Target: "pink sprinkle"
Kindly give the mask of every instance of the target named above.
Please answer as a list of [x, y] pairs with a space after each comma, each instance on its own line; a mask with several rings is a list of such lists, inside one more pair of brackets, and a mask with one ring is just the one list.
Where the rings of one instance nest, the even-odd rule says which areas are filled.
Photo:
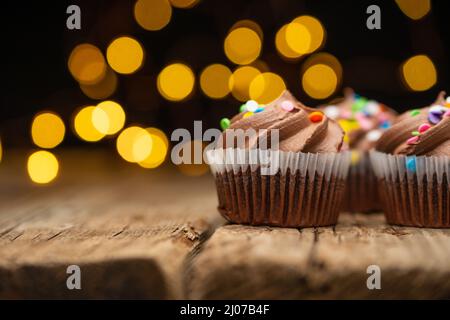
[[343, 110], [341, 113], [341, 117], [345, 119], [349, 119], [352, 118], [352, 114], [351, 111], [349, 111]]
[[419, 137], [420, 136], [416, 136], [412, 137], [407, 140], [407, 144], [410, 145], [415, 144], [417, 141], [418, 143]]
[[426, 131], [431, 128], [431, 125], [426, 123], [425, 123], [421, 125], [420, 125], [418, 129], [419, 133], [422, 133]]
[[290, 101], [286, 100], [281, 103], [281, 108], [286, 111], [289, 112], [293, 110], [294, 108], [294, 104]]
[[366, 118], [363, 114], [358, 114], [357, 113], [356, 118], [359, 123], [360, 127], [364, 130], [370, 130], [372, 127], [372, 122]]
[[446, 113], [444, 115], [444, 117], [450, 117], [450, 110], [446, 111]]

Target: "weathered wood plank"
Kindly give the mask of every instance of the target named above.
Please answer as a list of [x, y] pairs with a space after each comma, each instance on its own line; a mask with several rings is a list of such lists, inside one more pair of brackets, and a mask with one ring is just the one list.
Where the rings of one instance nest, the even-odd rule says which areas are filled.
[[[382, 215], [344, 215], [340, 218], [340, 224], [334, 228], [301, 229], [255, 228], [243, 226], [230, 225], [219, 228], [204, 246], [200, 253], [192, 259], [187, 275], [186, 292], [190, 298], [199, 299], [259, 299], [370, 298], [450, 298], [450, 230], [436, 230], [393, 227], [385, 225]], [[371, 265], [378, 265], [381, 270], [381, 290], [369, 290], [366, 283], [368, 276], [366, 268]]]
[[[216, 201], [211, 177], [197, 178], [186, 178], [169, 169], [147, 171], [118, 163], [102, 154], [80, 154], [67, 152], [62, 155], [62, 175], [54, 185], [45, 187], [30, 186], [25, 180], [16, 182], [27, 177], [18, 173], [14, 181], [18, 187], [10, 202], [6, 196], [1, 197], [0, 208], [0, 298], [182, 298], [182, 269], [186, 258], [213, 229], [214, 224], [223, 222], [215, 212]], [[66, 269], [71, 263], [81, 267], [82, 290], [68, 290], [66, 284], [67, 276]], [[1, 185], [4, 189], [7, 182], [5, 176], [0, 176]], [[8, 171], [2, 168], [10, 177], [14, 168]], [[23, 163], [24, 158], [14, 159]]]

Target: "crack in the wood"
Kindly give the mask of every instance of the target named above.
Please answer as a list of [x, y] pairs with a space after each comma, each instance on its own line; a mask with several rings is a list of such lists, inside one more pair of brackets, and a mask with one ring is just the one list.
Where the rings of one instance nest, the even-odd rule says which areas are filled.
[[47, 237], [46, 241], [50, 241], [50, 240], [54, 239], [60, 235], [65, 231], [63, 230], [61, 231], [60, 231], [54, 234], [48, 238]]

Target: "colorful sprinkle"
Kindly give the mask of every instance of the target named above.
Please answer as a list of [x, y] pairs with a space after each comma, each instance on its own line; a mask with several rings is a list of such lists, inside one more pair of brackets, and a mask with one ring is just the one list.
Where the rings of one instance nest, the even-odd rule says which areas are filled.
[[255, 113], [251, 112], [246, 112], [243, 116], [243, 118], [247, 118], [253, 115]]
[[418, 129], [419, 133], [422, 133], [426, 131], [431, 128], [431, 125], [427, 123], [423, 123], [425, 124], [420, 125]]
[[409, 138], [406, 143], [409, 145], [411, 145], [417, 143], [419, 140], [419, 136], [414, 136], [410, 138]]
[[450, 110], [448, 111], [444, 114], [444, 117], [450, 117]]
[[366, 117], [362, 114], [361, 113], [357, 113], [355, 117], [359, 123], [360, 127], [365, 130], [370, 130], [372, 127], [372, 121], [371, 121]]
[[369, 115], [375, 115], [379, 113], [380, 112], [380, 108], [379, 104], [375, 101], [372, 100], [368, 102], [364, 109], [365, 109], [365, 112]]
[[420, 114], [420, 110], [419, 109], [415, 109], [411, 111], [410, 114], [412, 116], [416, 116]]
[[249, 112], [255, 112], [258, 108], [259, 106], [257, 102], [253, 100], [250, 100], [246, 102], [246, 110]]
[[418, 131], [412, 131], [411, 135], [412, 134], [414, 136], [419, 136], [420, 134], [420, 132]]
[[294, 108], [294, 104], [290, 101], [286, 100], [281, 103], [281, 108], [286, 111], [289, 112], [293, 110]]
[[242, 104], [240, 107], [239, 111], [240, 113], [245, 112], [247, 111], [246, 104]]
[[324, 110], [324, 112], [328, 118], [333, 119], [337, 119], [339, 116], [339, 108], [337, 106], [331, 105], [329, 106], [327, 106]]
[[372, 130], [368, 132], [366, 136], [367, 140], [373, 142], [378, 141], [382, 134], [382, 131], [380, 130]]
[[436, 115], [440, 115], [444, 113], [445, 113], [446, 109], [446, 108], [440, 105], [434, 105], [430, 107], [429, 112], [434, 114]]
[[383, 129], [387, 129], [391, 127], [391, 122], [387, 120], [383, 121], [380, 125], [380, 128]]
[[321, 122], [323, 118], [323, 113], [316, 111], [309, 114], [309, 117], [310, 121], [314, 123]]
[[356, 99], [356, 100], [353, 104], [351, 108], [353, 112], [357, 112], [362, 111], [362, 110], [367, 103], [369, 101], [365, 98], [359, 97], [361, 98]]
[[255, 113], [258, 113], [264, 111], [264, 108], [259, 108], [255, 110]]
[[230, 123], [230, 119], [226, 118], [222, 118], [220, 121], [220, 125], [223, 131], [224, 130], [225, 130], [229, 128], [231, 121]]
[[433, 113], [430, 112], [428, 116], [428, 120], [433, 124], [436, 124], [440, 122], [442, 117], [442, 113], [441, 115], [437, 115]]
[[415, 157], [407, 157], [406, 162], [406, 166], [407, 170], [411, 171], [412, 172], [416, 172], [416, 161]]

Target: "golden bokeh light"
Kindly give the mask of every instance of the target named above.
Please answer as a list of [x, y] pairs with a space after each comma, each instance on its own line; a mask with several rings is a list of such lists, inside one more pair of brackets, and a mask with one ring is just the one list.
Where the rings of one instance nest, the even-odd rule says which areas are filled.
[[[309, 36], [309, 46], [305, 53], [311, 53], [319, 49], [323, 44], [325, 42], [326, 34], [325, 30], [321, 22], [316, 18], [308, 15], [304, 15], [296, 18], [291, 22], [294, 24], [298, 24], [303, 26], [307, 29]], [[295, 38], [291, 39], [289, 32], [287, 32], [287, 37], [293, 42], [288, 41], [291, 46], [291, 48], [295, 50], [295, 44], [297, 40]], [[302, 48], [301, 44], [299, 48]]]
[[250, 99], [249, 90], [250, 85], [253, 80], [262, 73], [258, 69], [252, 66], [242, 66], [244, 67], [239, 67], [234, 71], [229, 80], [229, 88], [233, 96], [238, 100], [243, 102]]
[[204, 150], [207, 145], [206, 143], [198, 140], [193, 140], [185, 143], [181, 152], [180, 151], [180, 156], [183, 157], [183, 149], [190, 149], [190, 163], [184, 163], [177, 165], [178, 170], [183, 174], [187, 176], [195, 177], [197, 176], [201, 176], [209, 172], [209, 166], [202, 159], [202, 162], [198, 164], [194, 164], [195, 154], [197, 152], [202, 152], [203, 155]]
[[135, 163], [136, 162], [141, 162], [148, 158], [152, 151], [152, 147], [153, 141], [150, 133], [146, 130], [140, 127], [136, 126], [132, 126], [127, 128], [121, 132], [117, 139], [116, 143], [116, 147], [119, 154], [122, 158], [129, 162]]
[[256, 101], [260, 104], [266, 104], [274, 100], [279, 97], [286, 88], [284, 80], [278, 75], [270, 72], [266, 72], [259, 75], [254, 78], [251, 83], [249, 89], [249, 94], [251, 99]]
[[275, 45], [278, 52], [282, 57], [289, 59], [294, 59], [300, 57], [302, 54], [295, 51], [291, 48], [287, 42], [286, 36], [286, 32], [288, 25], [289, 24], [286, 24], [281, 27], [276, 34], [275, 39]]
[[301, 55], [309, 52], [311, 46], [312, 40], [312, 36], [307, 28], [303, 24], [292, 22], [287, 25], [286, 32], [286, 41], [289, 48]]
[[72, 50], [68, 60], [68, 68], [73, 77], [81, 84], [88, 84], [86, 85], [94, 84], [102, 80], [106, 73], [107, 67], [103, 54], [97, 47], [91, 44], [84, 43], [77, 46]]
[[57, 177], [59, 169], [59, 164], [57, 158], [51, 153], [47, 151], [37, 151], [30, 155], [27, 162], [27, 169], [30, 179], [34, 182], [40, 184], [44, 184], [48, 183], [52, 181]]
[[172, 8], [168, 0], [138, 0], [134, 7], [134, 16], [138, 24], [143, 28], [150, 31], [154, 31], [159, 30], [165, 27], [170, 21], [172, 13]]
[[[126, 117], [125, 113], [121, 105], [114, 101], [109, 100], [99, 103], [93, 111], [92, 116], [92, 122], [95, 128], [101, 133], [107, 135], [112, 135], [116, 133], [122, 129], [125, 123]], [[105, 120], [105, 115], [107, 116]]]
[[63, 121], [57, 114], [49, 112], [44, 112], [39, 114], [33, 119], [31, 129], [31, 134], [33, 142], [39, 147], [48, 149], [53, 148], [60, 144], [63, 140], [65, 135], [65, 126]]
[[228, 95], [230, 91], [229, 84], [229, 80], [231, 76], [231, 72], [229, 68], [223, 65], [219, 64], [212, 64], [203, 70], [200, 76], [200, 86], [203, 92], [208, 96], [212, 98], [217, 99], [223, 98]]
[[[74, 119], [74, 123], [73, 127], [77, 135], [82, 139], [89, 142], [95, 142], [101, 140], [105, 135], [96, 129], [93, 122], [93, 113], [96, 108], [95, 106], [88, 106], [83, 108], [75, 115]], [[109, 127], [109, 120], [107, 115], [104, 111], [102, 116], [100, 119], [100, 115], [97, 115], [97, 121], [102, 121], [103, 125], [97, 124], [99, 126]], [[101, 111], [96, 111], [100, 113], [101, 115]]]
[[191, 8], [198, 4], [199, 0], [170, 0], [170, 2], [174, 7], [179, 8], [186, 9]]
[[105, 99], [113, 95], [117, 88], [118, 84], [118, 78], [114, 71], [107, 67], [107, 71], [103, 79], [98, 82], [98, 83], [90, 85], [80, 84], [80, 88], [85, 95], [92, 99], [100, 100]]
[[417, 55], [412, 57], [402, 64], [401, 69], [402, 78], [408, 88], [414, 91], [424, 91], [429, 89], [436, 84], [437, 80], [437, 72], [435, 67], [432, 61], [428, 56], [424, 55]]
[[173, 101], [180, 101], [186, 99], [192, 92], [194, 87], [195, 81], [195, 77], [190, 67], [184, 64], [180, 63], [175, 63], [165, 67], [158, 76], [157, 81], [157, 86], [158, 90], [163, 97], [168, 100]]
[[151, 152], [145, 160], [138, 162], [139, 165], [144, 168], [151, 169], [155, 168], [161, 165], [165, 161], [168, 151], [169, 144], [167, 136], [160, 130], [156, 128], [147, 128], [146, 130], [150, 135], [152, 139], [152, 145]]
[[431, 8], [431, 1], [429, 0], [395, 0], [397, 4], [403, 13], [411, 19], [415, 20], [419, 20], [425, 16], [430, 12]]
[[107, 60], [112, 69], [117, 72], [123, 74], [130, 74], [135, 72], [142, 66], [144, 59], [144, 51], [142, 46], [136, 39], [126, 36], [121, 37], [117, 38], [111, 42], [107, 49]]
[[302, 77], [302, 85], [305, 92], [310, 96], [316, 99], [324, 99], [328, 97], [336, 91], [338, 83], [338, 77], [334, 70], [330, 66], [323, 64], [316, 64], [307, 68]]
[[225, 53], [229, 60], [234, 63], [243, 65], [248, 64], [252, 62], [258, 58], [260, 54], [262, 45], [262, 41], [258, 33], [250, 28], [246, 27], [239, 27], [231, 30], [225, 39], [224, 44], [224, 49]]

